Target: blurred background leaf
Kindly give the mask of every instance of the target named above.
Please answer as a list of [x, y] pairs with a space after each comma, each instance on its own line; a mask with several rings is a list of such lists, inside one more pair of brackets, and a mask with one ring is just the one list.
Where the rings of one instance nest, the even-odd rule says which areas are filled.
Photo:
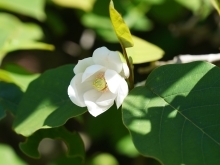
[[212, 4], [218, 12], [219, 14], [220, 12], [220, 1], [218, 0], [209, 0], [213, 3]]
[[58, 5], [65, 7], [71, 8], [75, 8], [83, 10], [88, 12], [88, 11], [92, 10], [93, 6], [93, 5], [96, 0], [85, 0], [81, 1], [75, 0], [51, 0]]
[[40, 28], [40, 27], [35, 24], [29, 23], [23, 23], [13, 15], [5, 13], [0, 13], [0, 23], [1, 21], [0, 30], [0, 64], [1, 62], [3, 57], [5, 56], [7, 52], [13, 51], [19, 49], [43, 49], [52, 50], [54, 46], [47, 44], [36, 41], [37, 40], [41, 39], [43, 36], [43, 34]]
[[27, 163], [22, 160], [22, 159], [18, 157], [14, 150], [8, 145], [4, 144], [0, 144], [0, 164], [5, 165], [3, 164], [7, 165], [5, 164], [10, 165], [28, 165]]
[[13, 83], [20, 87], [22, 91], [26, 91], [27, 88], [30, 82], [37, 78], [41, 74], [33, 74], [29, 72], [20, 66], [13, 64], [7, 64], [9, 65], [5, 66], [4, 70], [2, 69], [0, 69], [0, 80], [11, 83]]
[[45, 11], [44, 13], [45, 0], [11, 0], [10, 1], [6, 0], [0, 0], [0, 8], [3, 9], [13, 12], [15, 12], [24, 15], [32, 17], [41, 21], [45, 20], [46, 16]]

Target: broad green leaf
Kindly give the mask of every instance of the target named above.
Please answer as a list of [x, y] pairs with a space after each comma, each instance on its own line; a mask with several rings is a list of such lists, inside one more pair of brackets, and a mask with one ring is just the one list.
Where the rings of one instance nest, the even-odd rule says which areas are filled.
[[88, 11], [92, 10], [94, 2], [96, 1], [94, 0], [85, 0], [81, 1], [77, 0], [51, 0], [58, 5], [65, 7], [82, 9], [83, 10], [88, 12]]
[[8, 110], [14, 114], [15, 115], [19, 101], [20, 101], [23, 94], [21, 90], [16, 86], [14, 84], [8, 83], [7, 83], [0, 81], [0, 119], [1, 119], [6, 116], [5, 111]]
[[0, 144], [0, 164], [3, 165], [27, 165], [27, 163], [26, 163], [17, 156], [15, 151], [9, 146], [4, 144]]
[[142, 87], [138, 87], [131, 91], [125, 100], [122, 107], [123, 115], [123, 121], [130, 132], [134, 143], [138, 151], [143, 155], [157, 158], [165, 165], [211, 165], [209, 164], [216, 165], [220, 164], [220, 138], [219, 134], [220, 130], [220, 106], [219, 102], [220, 94], [220, 69], [212, 64], [204, 62], [192, 62], [194, 63], [169, 65], [162, 66], [154, 70], [149, 76], [146, 81], [146, 85]]
[[14, 127], [16, 132], [25, 136], [29, 136], [30, 135], [39, 129], [44, 128], [48, 128], [57, 127], [63, 125], [68, 119], [82, 114], [88, 110], [85, 108], [81, 108], [72, 103], [68, 96], [67, 91], [70, 82], [74, 75], [73, 71], [74, 65], [66, 65], [55, 69], [49, 70], [44, 73], [38, 78], [32, 82], [31, 82], [26, 91], [18, 107], [18, 112], [15, 119], [14, 123]]
[[68, 131], [63, 127], [59, 127], [57, 128], [47, 129], [43, 129], [39, 130], [29, 137], [27, 139], [25, 142], [19, 144], [21, 150], [26, 154], [31, 157], [36, 158], [40, 158], [40, 154], [38, 150], [38, 146], [42, 139], [43, 140], [45, 138], [58, 139], [64, 141], [68, 149], [67, 156], [70, 157], [76, 157], [76, 156], [81, 158], [81, 162], [83, 160], [85, 156], [84, 145], [82, 140], [78, 133], [74, 132], [70, 132]]
[[128, 48], [126, 48], [126, 51], [129, 57], [130, 56], [132, 59], [134, 64], [143, 63], [147, 62], [156, 61], [162, 58], [164, 53], [164, 51], [160, 48], [157, 46], [142, 39], [135, 36], [132, 36], [134, 43], [134, 47]]
[[212, 4], [218, 12], [220, 15], [220, 0], [210, 0]]
[[0, 23], [1, 21], [0, 30], [0, 64], [2, 60], [2, 59], [8, 52], [20, 49], [40, 49], [53, 50], [53, 46], [48, 44], [42, 43], [38, 41], [35, 41], [40, 39], [44, 36], [39, 26], [36, 25], [31, 23], [23, 23], [15, 17], [13, 15], [4, 13], [0, 13]]
[[37, 19], [41, 21], [43, 21], [46, 17], [46, 16], [44, 12], [45, 0], [0, 0], [0, 8], [8, 10], [13, 12], [17, 12], [17, 13], [29, 16]]
[[24, 69], [16, 65], [10, 65], [8, 69], [9, 70], [4, 70], [0, 69], [0, 80], [7, 82], [13, 83], [20, 87], [23, 90], [21, 91], [25, 91], [30, 82], [37, 78], [41, 74], [32, 74], [28, 72]]
[[113, 1], [111, 0], [110, 2], [109, 9], [111, 21], [115, 32], [120, 42], [120, 43], [124, 48], [131, 47], [134, 45], [133, 42], [130, 32], [129, 28], [128, 28], [123, 19], [121, 16], [114, 7]]

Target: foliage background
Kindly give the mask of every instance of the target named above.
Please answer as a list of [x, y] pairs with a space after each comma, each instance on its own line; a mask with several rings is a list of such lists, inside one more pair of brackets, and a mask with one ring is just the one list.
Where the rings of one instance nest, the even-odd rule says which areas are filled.
[[[17, 89], [16, 94], [17, 98], [12, 98], [18, 102], [26, 88], [29, 82], [39, 76], [38, 74], [65, 64], [75, 64], [80, 59], [91, 56], [91, 52], [98, 47], [105, 46], [112, 50], [121, 50], [111, 24], [108, 11], [109, 0], [87, 0], [83, 1], [73, 0], [11, 0], [8, 2], [4, 0], [0, 0], [0, 58], [1, 64], [0, 81], [1, 89], [8, 89], [6, 84], [2, 81], [12, 82], [18, 85], [22, 90]], [[218, 53], [220, 42], [219, 35], [220, 31], [219, 24], [219, 15], [213, 8], [209, 0], [118, 0], [114, 1], [115, 7], [122, 15], [130, 29], [131, 33], [152, 43], [160, 47], [165, 51], [165, 55], [161, 60], [165, 61], [171, 59], [175, 56], [181, 54], [199, 54]], [[130, 165], [140, 165], [145, 164], [154, 165], [159, 163], [154, 160], [140, 156], [134, 148], [128, 133], [121, 120], [121, 111], [116, 111], [114, 107], [104, 114], [97, 118], [93, 118], [87, 113], [80, 117], [68, 120], [65, 125], [68, 130], [80, 132], [85, 142], [87, 163], [95, 165], [103, 164], [102, 158], [111, 165], [123, 164]], [[39, 148], [42, 155], [40, 159], [31, 158], [22, 153], [18, 144], [26, 139], [15, 133], [12, 129], [13, 115], [7, 111], [7, 116], [2, 119], [0, 123], [0, 129], [1, 133], [0, 140], [0, 152], [7, 153], [11, 156], [16, 163], [12, 162], [11, 164], [36, 164], [59, 164], [61, 160], [71, 162], [65, 164], [71, 164], [78, 160], [65, 159], [64, 154], [66, 150], [64, 143], [58, 140], [45, 139], [41, 144]], [[148, 66], [149, 62], [135, 65], [135, 83], [147, 79], [148, 73], [140, 73], [138, 69]], [[11, 74], [10, 78], [4, 78], [4, 71], [9, 71]], [[25, 75], [22, 79], [20, 75]], [[3, 156], [0, 160], [4, 161]], [[5, 160], [8, 164], [9, 160]]]

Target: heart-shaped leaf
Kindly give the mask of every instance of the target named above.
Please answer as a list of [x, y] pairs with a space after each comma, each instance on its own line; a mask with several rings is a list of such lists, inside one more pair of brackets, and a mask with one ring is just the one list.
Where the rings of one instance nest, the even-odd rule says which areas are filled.
[[219, 134], [220, 130], [220, 77], [220, 69], [212, 64], [204, 62], [192, 62], [194, 63], [169, 65], [162, 66], [154, 70], [149, 76], [144, 87], [138, 87], [131, 91], [129, 95], [125, 100], [123, 104], [123, 119], [126, 126], [129, 130], [132, 136], [134, 144], [141, 154], [159, 159], [164, 165], [211, 165], [209, 164], [216, 165], [220, 164], [220, 138]]
[[70, 82], [74, 75], [73, 70], [74, 65], [66, 65], [55, 69], [49, 70], [44, 73], [38, 78], [31, 83], [25, 93], [18, 107], [18, 112], [15, 119], [14, 123], [14, 127], [16, 132], [25, 136], [29, 136], [37, 130], [42, 128], [46, 128], [57, 127], [63, 125], [69, 118], [80, 115], [87, 111], [87, 109], [79, 107], [72, 103], [68, 96], [67, 91]]

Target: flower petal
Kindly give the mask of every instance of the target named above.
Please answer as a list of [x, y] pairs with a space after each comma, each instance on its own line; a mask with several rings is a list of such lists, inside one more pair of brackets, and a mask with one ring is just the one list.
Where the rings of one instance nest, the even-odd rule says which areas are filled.
[[105, 67], [100, 65], [94, 65], [87, 67], [84, 73], [83, 72], [82, 81], [83, 82], [89, 78], [93, 75], [102, 70], [104, 71]]
[[115, 99], [117, 95], [110, 92], [106, 92], [102, 93], [102, 94], [96, 101], [96, 103], [100, 106], [107, 106], [111, 105], [112, 106], [114, 102], [114, 98]]
[[119, 108], [128, 94], [128, 86], [126, 81], [122, 78], [121, 79], [119, 82], [120, 86], [119, 84], [118, 93], [116, 100], [115, 100], [117, 108]]
[[81, 107], [85, 107], [86, 106], [84, 102], [83, 94], [88, 90], [93, 89], [92, 82], [87, 82], [81, 83], [82, 79], [82, 74], [79, 74], [75, 75], [71, 81], [69, 86], [68, 89], [68, 94], [72, 102], [77, 105]]
[[122, 62], [120, 58], [119, 53], [116, 51], [111, 51], [106, 48], [107, 47], [102, 47], [97, 49], [96, 49], [93, 54], [93, 59], [96, 64], [102, 65], [108, 68], [109, 69], [115, 70], [116, 72], [120, 73], [122, 69]]
[[92, 57], [88, 57], [90, 58], [86, 58], [82, 60], [79, 60], [77, 64], [74, 68], [74, 72], [75, 74], [82, 73], [86, 70], [86, 68], [92, 65], [94, 65], [94, 63]]
[[105, 76], [106, 83], [107, 81], [108, 88], [111, 92], [116, 94], [118, 89], [119, 84], [118, 82], [121, 78], [121, 77], [116, 71], [112, 70], [108, 70], [110, 69], [106, 70], [104, 77]]
[[122, 77], [127, 78], [130, 76], [129, 68], [128, 67], [126, 63], [123, 63], [122, 66], [122, 70], [120, 74]]
[[111, 107], [111, 105], [107, 106], [99, 106], [99, 105], [95, 103], [97, 99], [101, 96], [102, 93], [97, 91], [98, 90], [93, 89], [88, 91], [84, 94], [84, 97], [85, 103], [88, 109], [89, 113], [95, 117], [99, 115], [104, 112]]

